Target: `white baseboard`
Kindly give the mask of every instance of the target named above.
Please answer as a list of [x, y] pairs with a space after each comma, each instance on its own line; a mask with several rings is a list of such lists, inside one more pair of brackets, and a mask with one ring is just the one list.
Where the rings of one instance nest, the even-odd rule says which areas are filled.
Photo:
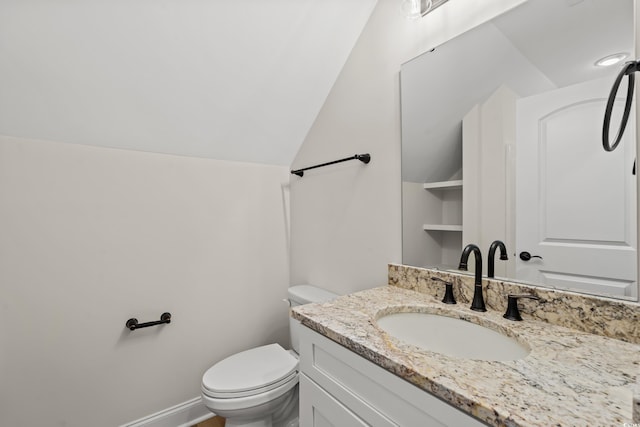
[[189, 427], [215, 415], [207, 409], [200, 397], [198, 397], [185, 402], [123, 425], [119, 427]]

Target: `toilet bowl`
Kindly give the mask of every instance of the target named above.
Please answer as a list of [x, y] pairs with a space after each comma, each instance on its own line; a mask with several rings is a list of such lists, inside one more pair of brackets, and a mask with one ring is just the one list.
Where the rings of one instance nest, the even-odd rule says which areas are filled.
[[[226, 418], [226, 427], [298, 427], [298, 352], [297, 328], [299, 324], [291, 319], [290, 329], [293, 350], [286, 350], [278, 344], [271, 344], [250, 349], [230, 356], [209, 368], [203, 376], [201, 388], [203, 401], [209, 410], [218, 415]], [[291, 306], [331, 300], [337, 295], [322, 289], [308, 285], [297, 285], [289, 288], [289, 301]]]

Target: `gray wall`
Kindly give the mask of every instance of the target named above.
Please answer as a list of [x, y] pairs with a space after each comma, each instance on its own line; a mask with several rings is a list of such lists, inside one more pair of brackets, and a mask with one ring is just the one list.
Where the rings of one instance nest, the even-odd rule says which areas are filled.
[[371, 153], [373, 161], [367, 166], [350, 162], [310, 172], [303, 178], [291, 177], [292, 252], [291, 257], [291, 279], [293, 283], [310, 283], [325, 287], [339, 293], [345, 293], [387, 284], [387, 263], [401, 261], [400, 103], [399, 76], [400, 65], [421, 53], [518, 4], [524, 0], [495, 0], [480, 2], [451, 1], [418, 21], [408, 21], [402, 14], [398, 0], [380, 0], [327, 99], [293, 164], [296, 168], [365, 152]]
[[[201, 159], [50, 142], [0, 137], [0, 384], [0, 426], [116, 426], [199, 396], [201, 376], [210, 365], [235, 352], [274, 341], [288, 345], [287, 305], [283, 303], [288, 285], [288, 232], [286, 198], [287, 168]], [[130, 332], [124, 322], [134, 316], [141, 322], [156, 320], [164, 310], [173, 313], [172, 324]]]

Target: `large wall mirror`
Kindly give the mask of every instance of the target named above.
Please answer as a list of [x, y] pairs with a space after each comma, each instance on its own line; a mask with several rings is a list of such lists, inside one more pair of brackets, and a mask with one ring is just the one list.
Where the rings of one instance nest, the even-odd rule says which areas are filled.
[[[482, 249], [485, 275], [489, 248], [495, 239], [505, 243], [509, 259], [503, 262], [496, 253], [495, 276], [533, 284], [629, 300], [638, 300], [636, 185], [635, 165], [636, 137], [635, 123], [629, 126], [617, 151], [607, 152], [602, 148], [602, 124], [608, 92], [625, 61], [609, 66], [597, 65], [598, 60], [621, 52], [633, 60], [634, 50], [634, 0], [531, 0], [401, 65], [403, 223], [403, 264], [456, 270], [462, 248], [473, 242]], [[612, 133], [621, 114], [626, 90], [623, 84], [616, 99]]]

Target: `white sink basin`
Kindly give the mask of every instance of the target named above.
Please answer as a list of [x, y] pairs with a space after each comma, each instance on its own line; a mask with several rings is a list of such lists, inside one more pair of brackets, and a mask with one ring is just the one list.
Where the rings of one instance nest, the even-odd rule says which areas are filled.
[[415, 312], [384, 315], [377, 320], [378, 326], [390, 335], [402, 341], [427, 350], [453, 357], [468, 359], [492, 361], [505, 361], [521, 359], [529, 355], [530, 349], [513, 338], [488, 328], [464, 320], [439, 315]]

